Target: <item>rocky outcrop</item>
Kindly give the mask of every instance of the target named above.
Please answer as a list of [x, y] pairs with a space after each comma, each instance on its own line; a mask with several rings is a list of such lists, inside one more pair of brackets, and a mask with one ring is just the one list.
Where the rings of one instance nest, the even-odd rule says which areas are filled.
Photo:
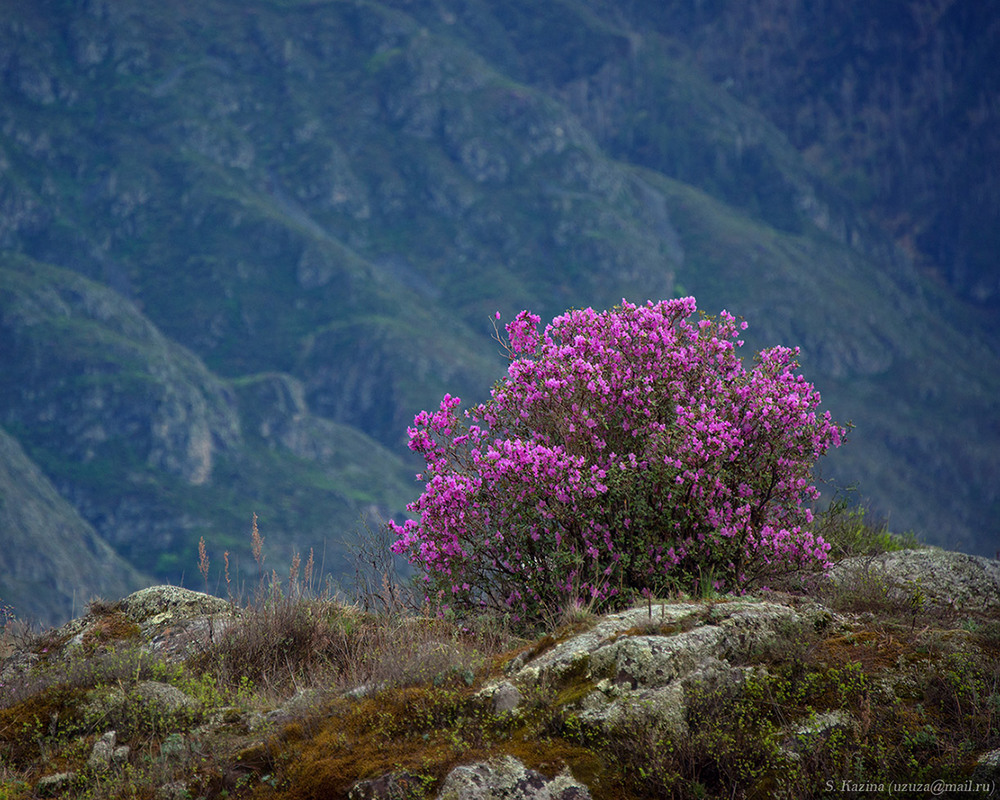
[[800, 607], [784, 603], [748, 599], [709, 603], [658, 603], [603, 617], [586, 630], [552, 642], [542, 651], [530, 650], [513, 660], [506, 670], [507, 679], [486, 686], [482, 691], [496, 709], [517, 710], [512, 689], [526, 695], [545, 685], [573, 695], [580, 722], [614, 734], [639, 712], [679, 737], [686, 733], [687, 698], [693, 687], [707, 683], [739, 685], [749, 656], [793, 625], [829, 624], [833, 617], [822, 606]]
[[83, 657], [126, 643], [134, 644], [143, 653], [168, 663], [180, 663], [201, 651], [231, 623], [238, 613], [233, 604], [214, 596], [178, 587], [160, 585], [139, 590], [116, 602], [94, 601], [86, 614], [48, 632], [41, 652], [21, 650], [10, 654], [0, 668], [0, 681], [9, 683], [23, 677], [41, 665]]
[[[657, 603], [600, 618], [592, 626], [522, 653], [508, 665], [505, 677], [489, 684], [481, 691], [496, 712], [515, 713], [524, 696], [546, 685], [571, 694], [581, 722], [614, 734], [638, 714], [680, 737], [686, 733], [687, 701], [695, 687], [739, 687], [754, 661], [776, 641], [822, 630], [825, 636], [850, 635], [860, 623], [850, 613], [837, 613], [821, 603], [790, 597], [774, 599], [724, 599], [717, 602], [685, 602]], [[995, 619], [1000, 611], [1000, 561], [933, 549], [896, 551], [872, 557], [853, 557], [837, 564], [824, 578], [837, 586], [858, 578], [858, 574], [876, 579], [883, 591], [881, 611], [889, 604], [895, 602], [901, 615], [914, 615], [914, 623], [935, 613], [970, 620]]]
[[901, 550], [873, 556], [857, 556], [840, 561], [827, 574], [827, 578], [836, 585], [843, 586], [859, 581], [882, 581], [887, 591], [902, 591], [908, 593], [920, 612], [925, 606], [958, 614], [977, 614], [1000, 615], [1000, 560], [991, 559], [932, 548], [912, 550]]
[[[454, 768], [444, 779], [435, 800], [592, 800], [589, 790], [566, 770], [551, 778], [527, 767], [514, 757], [505, 756]], [[363, 780], [354, 785], [347, 796], [348, 800], [395, 800], [419, 795], [421, 784], [419, 777], [408, 773], [392, 773], [376, 778]]]

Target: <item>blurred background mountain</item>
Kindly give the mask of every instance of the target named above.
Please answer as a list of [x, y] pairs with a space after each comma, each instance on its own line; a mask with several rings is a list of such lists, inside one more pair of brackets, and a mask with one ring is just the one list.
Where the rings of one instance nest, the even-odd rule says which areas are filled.
[[893, 527], [950, 549], [993, 556], [1000, 513], [1000, 224], [1000, 17], [989, 3], [924, 0], [867, 4], [794, 0], [386, 0], [160, 0], [0, 0], [0, 600], [46, 623], [65, 619], [91, 595], [115, 596], [153, 579], [201, 587], [196, 544], [205, 538], [216, 588], [224, 550], [244, 579], [258, 574], [249, 551], [250, 519], [257, 512], [270, 568], [285, 570], [292, 552], [309, 553], [337, 580], [350, 577], [346, 550], [364, 516], [399, 514], [420, 489], [404, 431], [415, 413], [450, 392], [476, 402], [505, 371], [489, 318], [529, 307], [546, 319], [566, 309], [693, 294], [709, 313], [725, 308], [749, 321], [747, 350], [778, 344], [802, 346], [802, 367], [837, 420], [856, 423], [850, 442], [821, 465], [827, 494], [850, 484]]

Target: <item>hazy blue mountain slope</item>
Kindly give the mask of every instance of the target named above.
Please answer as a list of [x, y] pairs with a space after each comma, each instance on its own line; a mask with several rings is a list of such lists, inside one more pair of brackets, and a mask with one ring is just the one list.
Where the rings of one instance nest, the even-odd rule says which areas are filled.
[[932, 301], [921, 284], [907, 285], [860, 254], [817, 230], [805, 236], [779, 232], [739, 215], [696, 190], [669, 180], [650, 176], [663, 193], [680, 235], [686, 261], [676, 276], [681, 287], [694, 293], [707, 308], [726, 308], [748, 319], [747, 347], [755, 349], [776, 343], [800, 346], [802, 368], [821, 390], [826, 408], [855, 426], [847, 445], [825, 458], [820, 472], [839, 487], [855, 486], [874, 509], [889, 515], [893, 529], [917, 531], [929, 541], [987, 555], [995, 541], [987, 525], [1000, 511], [1000, 465], [996, 456], [1000, 435], [995, 399], [1000, 391], [1000, 371], [981, 368], [996, 361], [991, 349], [953, 329]]
[[0, 368], [4, 377], [0, 417], [59, 490], [117, 551], [143, 570], [176, 580], [195, 569], [197, 540], [204, 535], [221, 566], [222, 549], [246, 556], [249, 551], [249, 525], [252, 513], [259, 512], [264, 535], [273, 540], [275, 557], [288, 555], [292, 549], [327, 551], [330, 569], [342, 570], [342, 538], [363, 510], [390, 511], [400, 508], [409, 490], [409, 467], [357, 430], [312, 416], [305, 407], [301, 383], [280, 374], [250, 376], [232, 384], [213, 375], [191, 352], [165, 338], [135, 307], [118, 294], [83, 277], [21, 257], [0, 258]]
[[612, 4], [575, 0], [540, 5], [516, 0], [159, 3], [0, 0], [0, 235], [3, 329], [0, 422], [84, 518], [134, 564], [161, 577], [192, 576], [198, 537], [246, 557], [249, 516], [256, 510], [277, 559], [295, 549], [328, 546], [333, 569], [362, 509], [397, 513], [417, 492], [405, 431], [414, 414], [448, 392], [478, 401], [506, 367], [492, 336], [491, 317], [529, 307], [547, 318], [571, 306], [597, 306], [691, 292], [710, 312], [726, 306], [750, 320], [753, 344], [802, 344], [804, 368], [840, 419], [855, 418], [859, 430], [827, 470], [860, 490], [899, 527], [915, 529], [937, 543], [991, 554], [998, 511], [997, 349], [944, 286], [927, 279], [878, 213], [788, 128], [763, 95], [735, 91], [701, 45], [711, 32], [688, 4]]
[[882, 269], [921, 270], [944, 282], [963, 302], [952, 307], [953, 322], [996, 351], [1000, 326], [1000, 275], [995, 256], [1000, 193], [996, 179], [1000, 153], [995, 97], [1000, 73], [992, 63], [1000, 35], [1000, 17], [986, 4], [908, 2], [889, 7], [832, 2], [607, 2], [603, 0], [564, 0], [541, 7], [517, 0], [505, 4], [457, 0], [443, 4], [418, 4], [427, 26], [456, 30], [489, 60], [560, 98], [609, 154], [696, 186], [781, 230], [800, 231], [805, 219], [877, 259]]
[[[995, 178], [1000, 157], [997, 97], [1000, 81], [995, 56], [1000, 39], [1000, 18], [991, 4], [945, 1], [858, 5], [845, 0], [802, 1], [735, 0], [707, 3], [659, 3], [586, 0], [582, 4], [646, 41], [661, 35], [686, 63], [696, 63], [706, 77], [736, 99], [760, 111], [859, 213], [878, 224], [920, 267], [939, 276], [962, 300], [966, 325], [971, 317], [990, 334], [987, 340], [994, 348], [1000, 323], [1000, 275], [996, 260], [1000, 190]], [[661, 138], [643, 135], [664, 118], [641, 113], [642, 106], [633, 104], [629, 123], [608, 132], [614, 153], [627, 152], [647, 166], [669, 169], [674, 157]]]
[[22, 618], [33, 619], [45, 624], [61, 621], [83, 610], [89, 600], [96, 596], [114, 598], [123, 590], [131, 591], [150, 583], [108, 546], [46, 479], [13, 438], [0, 429], [0, 528], [3, 540], [0, 549], [0, 598]]
[[150, 16], [142, 4], [89, 5], [68, 20], [42, 15], [23, 26], [14, 49], [39, 50], [55, 35], [77, 43], [53, 52], [42, 82], [69, 87], [65, 102], [32, 93], [33, 73], [17, 61], [8, 84], [8, 138], [28, 142], [8, 171], [9, 205], [60, 219], [34, 238], [32, 221], [14, 218], [6, 240], [38, 258], [72, 267], [133, 297], [163, 332], [197, 351], [210, 367], [227, 376], [272, 369], [294, 372], [318, 332], [331, 325], [365, 327], [374, 315], [452, 340], [480, 339], [491, 312], [532, 305], [549, 314], [580, 303], [609, 304], [626, 293], [659, 296], [670, 293], [672, 265], [659, 218], [649, 219], [647, 197], [598, 148], [572, 115], [551, 99], [493, 70], [455, 40], [428, 35], [414, 20], [375, 4], [338, 3], [281, 8], [262, 4], [251, 16], [217, 3]]

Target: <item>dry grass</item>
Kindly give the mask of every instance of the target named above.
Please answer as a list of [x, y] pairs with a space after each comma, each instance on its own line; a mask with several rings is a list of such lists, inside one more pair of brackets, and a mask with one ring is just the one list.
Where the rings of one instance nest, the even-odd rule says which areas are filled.
[[19, 650], [18, 641], [23, 637], [14, 631], [18, 624], [15, 620], [5, 620], [0, 628], [0, 662], [2, 662]]
[[[472, 670], [509, 645], [511, 635], [501, 621], [483, 617], [459, 627], [425, 615], [413, 584], [404, 579], [390, 550], [386, 525], [371, 526], [365, 521], [353, 549], [355, 568], [351, 599], [347, 599], [327, 585], [321, 590], [315, 589], [312, 553], [300, 575], [300, 560], [294, 556], [287, 580], [264, 572], [263, 538], [254, 517], [252, 547], [258, 566], [258, 584], [252, 600], [243, 606], [215, 640], [190, 665], [200, 674], [210, 674], [224, 687], [252, 686], [256, 692], [277, 700], [299, 691], [320, 688], [329, 695], [359, 687], [408, 685], [434, 679], [442, 674]], [[199, 570], [206, 576], [209, 566], [202, 549]]]

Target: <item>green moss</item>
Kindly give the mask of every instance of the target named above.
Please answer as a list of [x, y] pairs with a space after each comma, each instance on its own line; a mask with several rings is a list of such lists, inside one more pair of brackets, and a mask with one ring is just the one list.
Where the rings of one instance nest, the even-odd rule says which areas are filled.
[[83, 689], [64, 686], [51, 686], [7, 708], [0, 709], [0, 751], [4, 756], [3, 761], [17, 767], [28, 767], [52, 745], [82, 732], [83, 718], [81, 708], [87, 693]]
[[427, 779], [428, 785], [438, 781], [462, 758], [484, 757], [494, 750], [483, 725], [483, 713], [471, 702], [469, 689], [412, 687], [385, 691], [359, 701], [337, 700], [326, 709], [324, 722], [310, 738], [304, 740], [298, 731], [287, 729], [271, 746], [273, 766], [282, 772], [282, 786], [274, 795], [286, 799], [343, 796], [359, 779], [376, 777], [392, 772], [404, 772]]
[[559, 737], [541, 739], [525, 736], [512, 738], [502, 745], [503, 753], [514, 757], [527, 767], [551, 778], [568, 767], [574, 778], [588, 787], [594, 800], [621, 798], [620, 794], [613, 794], [617, 783], [619, 793], [621, 788], [620, 778], [595, 748], [587, 747]]
[[567, 670], [563, 671], [558, 678], [558, 690], [550, 702], [557, 712], [567, 707], [573, 708], [596, 689], [597, 684], [602, 676], [592, 675], [590, 659], [587, 655], [574, 660]]
[[680, 633], [688, 632], [705, 620], [705, 615], [700, 612], [694, 612], [677, 621], [671, 622], [660, 621], [652, 617], [645, 623], [616, 633], [611, 639], [615, 639], [625, 636], [671, 636]]

